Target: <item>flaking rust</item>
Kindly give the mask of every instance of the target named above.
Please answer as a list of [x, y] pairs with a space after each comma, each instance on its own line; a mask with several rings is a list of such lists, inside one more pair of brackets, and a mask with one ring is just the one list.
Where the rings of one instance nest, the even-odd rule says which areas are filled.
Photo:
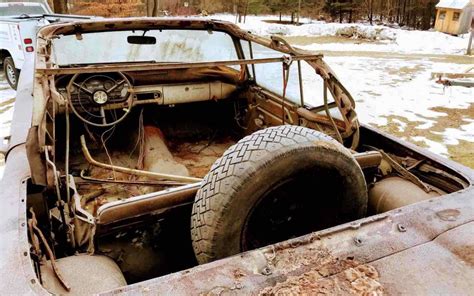
[[317, 295], [321, 294], [336, 295], [383, 295], [384, 291], [383, 287], [379, 281], [379, 273], [373, 266], [367, 265], [360, 265], [357, 261], [350, 259], [326, 258], [327, 262], [320, 266], [314, 267], [301, 275], [288, 277], [284, 282], [280, 282], [273, 286], [265, 288], [259, 292], [259, 295]]
[[343, 294], [360, 295], [383, 295], [384, 290], [379, 281], [379, 273], [373, 266], [360, 263], [351, 256], [344, 258], [335, 257], [327, 248], [321, 245], [319, 241], [315, 241], [306, 245], [302, 244], [279, 244], [277, 249], [274, 247], [268, 248], [265, 254], [269, 269], [276, 273], [289, 275], [286, 280], [265, 288], [258, 292], [259, 295], [315, 295], [320, 294], [339, 295]]

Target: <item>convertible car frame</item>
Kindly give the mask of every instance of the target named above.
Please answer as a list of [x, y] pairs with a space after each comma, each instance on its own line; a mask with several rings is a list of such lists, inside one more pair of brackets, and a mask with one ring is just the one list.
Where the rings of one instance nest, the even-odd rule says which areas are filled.
[[252, 294], [273, 295], [353, 294], [358, 295], [405, 294], [468, 294], [474, 287], [474, 171], [359, 122], [352, 96], [319, 54], [296, 49], [280, 37], [262, 38], [226, 22], [198, 19], [136, 18], [77, 21], [46, 26], [39, 31], [35, 60], [27, 60], [20, 78], [10, 136], [2, 141], [2, 151], [6, 157], [6, 169], [0, 184], [0, 291], [4, 294], [27, 295], [31, 294], [112, 295], [124, 294], [205, 295]]

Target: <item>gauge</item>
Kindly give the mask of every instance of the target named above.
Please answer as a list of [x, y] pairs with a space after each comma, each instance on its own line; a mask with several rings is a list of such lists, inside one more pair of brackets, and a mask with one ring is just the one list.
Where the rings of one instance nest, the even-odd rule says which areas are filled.
[[104, 87], [107, 91], [108, 90], [114, 86], [115, 85], [114, 81], [108, 80], [104, 82]]

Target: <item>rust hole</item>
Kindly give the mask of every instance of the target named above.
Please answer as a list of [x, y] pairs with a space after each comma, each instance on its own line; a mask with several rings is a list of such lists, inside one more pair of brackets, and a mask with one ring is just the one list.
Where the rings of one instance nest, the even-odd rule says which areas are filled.
[[362, 240], [359, 238], [354, 238], [354, 241], [357, 246], [363, 245], [361, 244], [363, 243]]

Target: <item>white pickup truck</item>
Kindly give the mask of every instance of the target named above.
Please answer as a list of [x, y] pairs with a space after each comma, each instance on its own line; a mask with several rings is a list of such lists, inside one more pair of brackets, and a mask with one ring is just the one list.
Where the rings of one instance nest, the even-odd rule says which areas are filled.
[[61, 22], [80, 19], [90, 19], [86, 16], [64, 15], [54, 14], [46, 1], [40, 1], [34, 2], [4, 2], [0, 1], [0, 62], [3, 66], [3, 70], [8, 83], [14, 89], [16, 89], [19, 75], [26, 57], [34, 54], [36, 42], [36, 34], [40, 27], [55, 22]]

